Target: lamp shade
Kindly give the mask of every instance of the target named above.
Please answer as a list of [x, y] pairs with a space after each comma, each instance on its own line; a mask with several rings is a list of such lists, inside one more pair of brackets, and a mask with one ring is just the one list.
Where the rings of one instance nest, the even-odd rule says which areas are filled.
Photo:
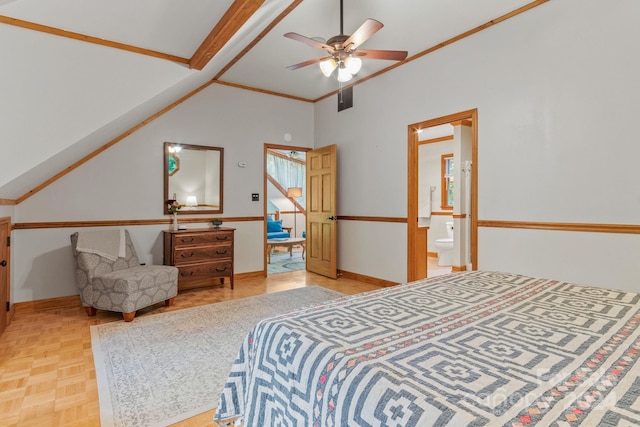
[[287, 193], [287, 197], [293, 198], [302, 196], [302, 188], [300, 187], [289, 187]]
[[198, 205], [197, 199], [196, 196], [195, 196], [192, 195], [187, 197], [185, 205], [189, 207], [194, 207]]

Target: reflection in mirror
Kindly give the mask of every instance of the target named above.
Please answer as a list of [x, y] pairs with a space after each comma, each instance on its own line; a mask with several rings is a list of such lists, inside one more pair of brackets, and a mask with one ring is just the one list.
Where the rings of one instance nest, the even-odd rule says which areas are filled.
[[172, 176], [179, 170], [180, 166], [180, 160], [176, 152], [181, 150], [178, 150], [179, 147], [170, 147], [170, 151], [168, 156], [168, 176]]
[[[164, 177], [165, 201], [171, 199], [176, 200], [183, 207], [177, 212], [183, 214], [205, 214], [214, 213], [219, 214], [223, 212], [223, 148], [164, 142]], [[164, 213], [170, 213], [166, 204], [164, 204]]]

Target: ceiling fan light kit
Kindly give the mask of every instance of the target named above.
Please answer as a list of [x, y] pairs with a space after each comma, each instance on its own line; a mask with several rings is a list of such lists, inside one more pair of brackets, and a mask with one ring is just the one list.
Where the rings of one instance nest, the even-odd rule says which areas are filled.
[[340, 83], [349, 82], [362, 66], [361, 56], [366, 59], [391, 60], [401, 61], [405, 59], [408, 53], [407, 51], [380, 50], [357, 50], [358, 47], [383, 27], [382, 23], [373, 19], [368, 19], [351, 35], [345, 35], [343, 29], [343, 1], [340, 0], [340, 34], [329, 38], [326, 43], [292, 32], [284, 34], [285, 37], [325, 50], [328, 56], [312, 59], [286, 67], [292, 71], [318, 62], [323, 76], [330, 77], [333, 73], [338, 68], [337, 79]]
[[362, 64], [362, 60], [360, 58], [351, 56], [346, 58], [344, 62], [345, 66], [349, 71], [352, 75], [354, 75], [358, 73], [361, 68]]
[[342, 83], [347, 82], [351, 80], [353, 76], [346, 67], [344, 63], [341, 63], [339, 68], [338, 69], [338, 75], [337, 80]]
[[328, 78], [333, 72], [336, 68], [337, 67], [337, 63], [333, 58], [329, 58], [319, 63], [319, 65], [320, 69], [324, 76]]
[[328, 58], [320, 62], [319, 65], [321, 71], [326, 78], [330, 77], [334, 70], [338, 67], [338, 81], [343, 82], [351, 80], [353, 76], [357, 74], [361, 68], [362, 64], [362, 60], [357, 57], [348, 56], [343, 60], [336, 61], [334, 58]]

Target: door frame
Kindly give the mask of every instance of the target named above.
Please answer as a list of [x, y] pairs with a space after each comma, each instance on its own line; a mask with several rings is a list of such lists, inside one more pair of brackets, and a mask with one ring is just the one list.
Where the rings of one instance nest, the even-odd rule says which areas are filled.
[[[6, 267], [0, 268], [0, 274], [5, 274], [6, 284], [5, 283], [6, 289], [2, 294], [6, 294], [6, 301], [0, 301], [1, 304], [0, 309], [0, 315], [5, 316], [4, 327], [8, 326], [11, 322], [14, 312], [13, 306], [10, 304], [11, 298], [10, 292], [11, 290], [11, 249], [7, 242], [0, 242], [0, 260], [6, 260]], [[0, 228], [6, 228], [6, 232], [9, 242], [11, 238], [11, 232], [12, 226], [11, 221], [11, 217], [2, 217], [0, 220]], [[9, 310], [5, 312], [5, 305], [9, 302]], [[0, 329], [0, 333], [4, 332], [4, 329]]]
[[267, 252], [268, 248], [267, 247], [266, 237], [267, 229], [267, 190], [268, 186], [267, 169], [267, 153], [269, 149], [277, 150], [298, 151], [304, 151], [305, 153], [313, 149], [309, 147], [305, 147], [289, 145], [266, 143], [264, 143], [263, 154], [263, 231], [263, 276], [268, 277]]
[[418, 130], [425, 128], [465, 120], [472, 120], [472, 164], [471, 187], [471, 235], [471, 263], [474, 270], [478, 269], [477, 261], [478, 257], [477, 245], [478, 241], [477, 234], [478, 192], [477, 178], [478, 174], [478, 109], [473, 109], [408, 125], [408, 178], [407, 195], [408, 199], [407, 212], [407, 281], [413, 281], [427, 277], [427, 265], [426, 256], [420, 258], [419, 254], [426, 254], [427, 236], [427, 231], [418, 227], [418, 176], [419, 163], [418, 149], [419, 145]]

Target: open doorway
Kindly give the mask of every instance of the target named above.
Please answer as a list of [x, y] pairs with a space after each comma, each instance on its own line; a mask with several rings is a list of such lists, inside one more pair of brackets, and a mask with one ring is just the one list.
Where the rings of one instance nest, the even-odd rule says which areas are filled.
[[265, 248], [265, 271], [266, 275], [302, 270], [306, 269], [306, 154], [309, 149], [304, 147], [300, 147], [265, 144], [264, 161], [265, 176], [264, 180]]
[[416, 280], [440, 274], [477, 269], [477, 109], [464, 112], [409, 125], [408, 130], [409, 157], [408, 206], [408, 281]]

